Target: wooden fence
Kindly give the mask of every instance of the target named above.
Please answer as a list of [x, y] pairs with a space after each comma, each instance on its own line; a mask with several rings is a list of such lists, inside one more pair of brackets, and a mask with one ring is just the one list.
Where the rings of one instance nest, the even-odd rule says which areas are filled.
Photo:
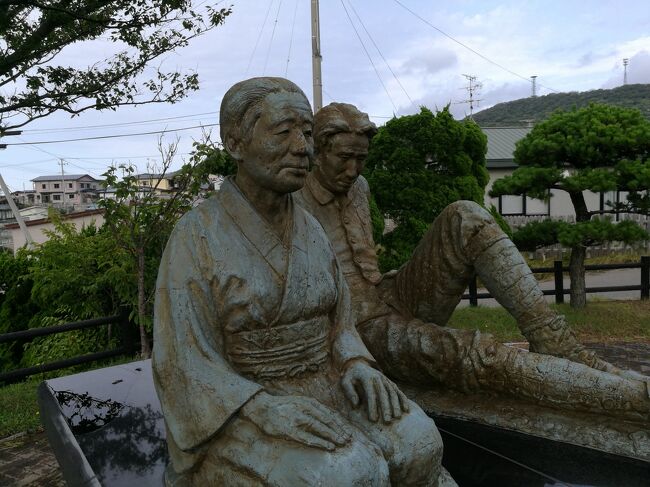
[[97, 352], [57, 361], [0, 373], [0, 383], [8, 383], [17, 381], [33, 375], [65, 368], [123, 355], [132, 355], [137, 351], [138, 341], [134, 328], [129, 322], [127, 313], [86, 320], [47, 327], [30, 329], [11, 333], [0, 334], [0, 344], [12, 342], [27, 342], [39, 336], [45, 336], [112, 324], [118, 325], [120, 340], [120, 346], [114, 349]]
[[[636, 285], [612, 286], [586, 287], [586, 293], [614, 292], [619, 291], [640, 291], [640, 299], [645, 300], [650, 299], [650, 256], [642, 256], [639, 263], [588, 265], [584, 266], [587, 271], [598, 270], [608, 270], [638, 268], [640, 269], [640, 284]], [[547, 290], [543, 290], [544, 295], [555, 295], [555, 303], [564, 303], [564, 294], [569, 294], [570, 290], [564, 288], [564, 273], [569, 271], [568, 266], [564, 266], [563, 261], [554, 261], [553, 267], [531, 268], [532, 273], [553, 273], [554, 277], [554, 289]], [[468, 299], [470, 302], [470, 306], [478, 306], [478, 299], [486, 299], [493, 298], [489, 292], [483, 292], [479, 293], [477, 290], [477, 279], [475, 277], [468, 287], [468, 293], [463, 295], [463, 299]]]

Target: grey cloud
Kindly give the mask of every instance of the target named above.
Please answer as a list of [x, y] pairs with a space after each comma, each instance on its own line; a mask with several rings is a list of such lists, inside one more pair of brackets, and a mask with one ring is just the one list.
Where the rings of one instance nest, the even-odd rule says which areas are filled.
[[605, 52], [598, 52], [590, 51], [585, 53], [577, 59], [578, 60], [572, 65], [577, 68], [588, 66], [600, 60], [605, 58], [609, 58], [615, 55], [615, 51], [611, 51]]
[[451, 51], [438, 49], [431, 49], [431, 50], [416, 56], [411, 57], [404, 62], [401, 67], [402, 72], [411, 74], [424, 72], [428, 74], [433, 74], [442, 70], [448, 68], [457, 64], [458, 59], [455, 53]]
[[[644, 50], [637, 53], [629, 58], [628, 73], [628, 84], [643, 84], [650, 83], [650, 52]], [[618, 64], [613, 70], [613, 74], [602, 86], [602, 88], [611, 88], [623, 85], [623, 68], [622, 64]]]
[[[462, 118], [469, 114], [469, 103], [462, 102], [466, 97], [466, 93], [458, 90], [458, 87], [447, 87], [442, 90], [437, 90], [433, 89], [429, 94], [417, 100], [411, 105], [400, 111], [401, 114], [413, 113], [419, 111], [419, 106], [425, 106], [434, 110], [443, 108], [449, 103], [451, 112], [456, 118]], [[502, 102], [523, 98], [529, 96], [531, 88], [529, 83], [521, 82], [505, 83], [491, 90], [478, 93], [477, 97], [480, 101], [474, 105], [474, 113]]]

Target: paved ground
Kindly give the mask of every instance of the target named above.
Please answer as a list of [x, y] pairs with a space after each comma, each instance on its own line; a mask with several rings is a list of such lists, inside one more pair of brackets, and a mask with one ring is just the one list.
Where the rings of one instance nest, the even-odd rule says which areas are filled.
[[[639, 285], [641, 281], [640, 269], [619, 269], [610, 271], [596, 272], [588, 272], [586, 275], [586, 283], [587, 287], [620, 286], [627, 285]], [[619, 291], [615, 292], [595, 293], [587, 293], [587, 299], [613, 299], [620, 300], [640, 298], [640, 291]], [[496, 307], [501, 306], [495, 299], [478, 299], [479, 306]], [[540, 282], [540, 287], [544, 290], [554, 289], [554, 281], [552, 279]], [[570, 287], [570, 281], [565, 272], [564, 289], [568, 290]], [[459, 306], [469, 306], [469, 300], [462, 300]], [[547, 301], [554, 302], [554, 296], [546, 296]], [[565, 293], [565, 302], [569, 303], [569, 295]], [[479, 289], [478, 292], [486, 292], [486, 289]]]
[[[57, 462], [49, 446], [44, 433], [28, 434], [0, 441], [0, 487], [62, 487], [66, 485], [62, 478]], [[618, 343], [608, 343], [606, 344], [591, 344], [590, 347], [599, 353], [603, 358], [620, 367], [637, 371], [650, 376], [650, 344]]]
[[37, 433], [0, 440], [0, 486], [13, 487], [62, 487], [66, 486], [53, 453], [50, 448], [44, 433]]

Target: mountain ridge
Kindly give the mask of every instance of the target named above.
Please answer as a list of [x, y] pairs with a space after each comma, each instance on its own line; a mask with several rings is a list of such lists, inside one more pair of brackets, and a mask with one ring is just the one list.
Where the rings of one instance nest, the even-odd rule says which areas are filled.
[[581, 107], [586, 106], [590, 103], [603, 103], [612, 105], [639, 109], [646, 118], [650, 120], [650, 84], [630, 84], [611, 89], [602, 89], [579, 92], [555, 93], [542, 96], [524, 98], [498, 104], [474, 114], [473, 119], [480, 125], [486, 127], [525, 126], [530, 123], [542, 121], [558, 109], [568, 110], [574, 107]]

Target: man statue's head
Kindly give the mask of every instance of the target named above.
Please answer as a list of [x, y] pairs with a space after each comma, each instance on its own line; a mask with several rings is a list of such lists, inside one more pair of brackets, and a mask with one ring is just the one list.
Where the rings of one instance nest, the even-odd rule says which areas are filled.
[[331, 103], [317, 112], [314, 119], [315, 159], [314, 175], [323, 187], [336, 194], [347, 193], [363, 170], [368, 152], [369, 142], [377, 131], [375, 124], [370, 121], [368, 115], [360, 111], [353, 105], [341, 103]]
[[261, 77], [242, 81], [232, 86], [225, 94], [220, 108], [220, 128], [221, 138], [225, 148], [238, 163], [237, 183], [241, 186], [252, 184], [277, 192], [286, 193], [302, 188], [313, 153], [313, 141], [312, 137], [313, 117], [309, 102], [300, 88], [292, 82], [283, 78]]

